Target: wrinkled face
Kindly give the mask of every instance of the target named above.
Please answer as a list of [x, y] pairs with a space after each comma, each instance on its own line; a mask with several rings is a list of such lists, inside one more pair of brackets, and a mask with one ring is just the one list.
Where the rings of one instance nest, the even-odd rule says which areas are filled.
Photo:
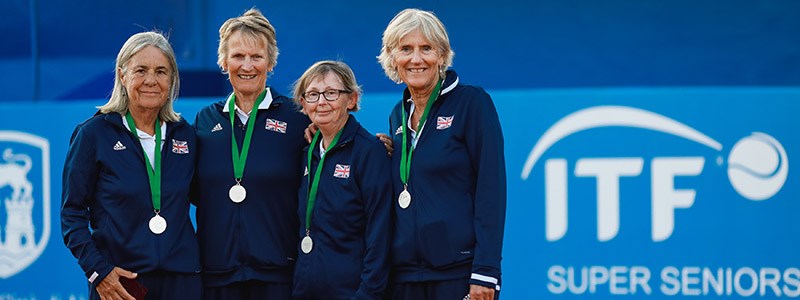
[[438, 49], [429, 41], [425, 37], [418, 29], [407, 34], [401, 38], [397, 47], [393, 50], [394, 60], [400, 79], [412, 90], [432, 90], [439, 78], [438, 72], [440, 68], [444, 63], [444, 58]]
[[267, 42], [265, 38], [254, 40], [238, 31], [235, 31], [231, 36], [228, 41], [226, 57], [223, 62], [223, 69], [227, 71], [229, 76], [229, 80], [233, 88], [237, 93], [248, 96], [255, 94], [260, 94], [266, 86], [267, 73], [273, 70], [268, 58]]
[[160, 109], [167, 101], [171, 84], [172, 74], [173, 71], [167, 57], [157, 48], [153, 46], [147, 46], [132, 56], [125, 66], [124, 70], [120, 70], [119, 76], [129, 98], [129, 108], [136, 110], [141, 110]]
[[[311, 81], [309, 85], [305, 88], [302, 104], [303, 110], [314, 124], [321, 128], [341, 124], [347, 120], [348, 110], [354, 108], [356, 101], [354, 94], [345, 92], [341, 92], [336, 100], [328, 100], [324, 94], [326, 91], [341, 90], [345, 90], [340, 78], [334, 73], [330, 72], [322, 76], [318, 76]], [[310, 92], [314, 92], [319, 93], [319, 98], [317, 102], [309, 104], [308, 100], [315, 100], [306, 96]]]

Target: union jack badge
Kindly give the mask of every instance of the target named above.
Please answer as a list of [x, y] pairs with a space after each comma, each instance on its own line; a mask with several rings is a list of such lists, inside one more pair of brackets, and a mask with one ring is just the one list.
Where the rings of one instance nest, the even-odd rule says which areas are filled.
[[287, 123], [282, 121], [267, 118], [266, 123], [265, 129], [276, 132], [283, 133], [285, 134], [287, 129]]
[[349, 178], [350, 174], [350, 166], [348, 165], [336, 164], [334, 173], [334, 177], [341, 178]]
[[188, 154], [189, 152], [188, 145], [187, 141], [183, 141], [172, 139], [172, 152], [178, 154]]
[[443, 130], [451, 127], [453, 120], [454, 116], [445, 117], [439, 116], [437, 118], [437, 122], [436, 129], [439, 130]]

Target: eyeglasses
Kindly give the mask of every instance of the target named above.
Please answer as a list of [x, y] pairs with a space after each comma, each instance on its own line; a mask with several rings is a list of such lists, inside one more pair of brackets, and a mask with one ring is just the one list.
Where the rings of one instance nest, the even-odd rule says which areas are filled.
[[352, 93], [346, 90], [330, 89], [332, 90], [326, 90], [322, 92], [314, 91], [307, 92], [303, 94], [304, 100], [308, 103], [315, 103], [319, 101], [321, 94], [328, 101], [334, 101], [338, 99], [341, 93]]

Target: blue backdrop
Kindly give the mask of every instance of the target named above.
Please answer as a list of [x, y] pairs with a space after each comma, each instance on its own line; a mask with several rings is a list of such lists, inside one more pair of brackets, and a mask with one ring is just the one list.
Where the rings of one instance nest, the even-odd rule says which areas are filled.
[[[701, 295], [709, 297], [796, 297], [800, 294], [799, 245], [796, 238], [800, 233], [798, 176], [789, 167], [799, 155], [800, 141], [795, 131], [800, 125], [794, 114], [799, 108], [800, 88], [657, 88], [653, 89], [584, 89], [492, 91], [505, 135], [508, 185], [508, 208], [504, 248], [502, 293], [505, 299], [534, 299], [579, 295], [653, 297]], [[33, 167], [26, 177], [34, 186], [32, 211], [33, 245], [45, 250], [28, 265], [22, 267], [8, 257], [28, 257], [31, 251], [15, 251], [6, 244], [0, 251], [0, 297], [66, 299], [70, 296], [85, 297], [86, 279], [60, 239], [59, 226], [60, 181], [69, 138], [73, 126], [92, 115], [102, 100], [64, 103], [8, 104], [0, 108], [0, 149], [30, 156]], [[365, 97], [357, 118], [372, 132], [386, 132], [386, 117], [396, 99], [396, 94], [375, 94]], [[8, 138], [21, 133], [39, 136], [48, 142], [49, 159], [36, 147]], [[198, 109], [214, 100], [178, 101], [177, 109], [191, 120]], [[0, 214], [1, 231], [8, 236], [10, 213]], [[49, 190], [49, 221], [44, 218], [45, 191]], [[10, 199], [11, 187], [5, 184], [0, 198]], [[35, 112], [38, 122], [31, 122], [28, 112]], [[49, 172], [50, 186], [42, 178], [43, 172]], [[5, 160], [0, 167], [11, 165]]]
[[253, 6], [259, 7], [275, 26], [281, 53], [270, 84], [284, 91], [313, 62], [323, 59], [342, 59], [354, 68], [367, 92], [390, 92], [398, 88], [384, 76], [375, 58], [379, 54], [381, 34], [393, 15], [409, 6], [435, 11], [447, 27], [455, 54], [455, 66], [462, 77], [471, 78], [490, 89], [635, 86], [800, 86], [800, 2], [792, 0], [752, 1], [748, 0], [716, 1], [707, 0], [635, 1], [538, 0], [532, 1], [494, 0], [374, 2], [365, 0], [319, 1], [171, 0], [107, 1], [0, 0], [0, 28], [4, 34], [4, 47], [0, 47], [0, 101], [103, 98], [107, 96], [112, 82], [114, 58], [120, 47], [131, 34], [147, 29], [159, 29], [169, 33], [184, 79], [184, 96], [219, 96], [229, 89], [216, 64], [218, 28], [227, 19], [238, 15]]

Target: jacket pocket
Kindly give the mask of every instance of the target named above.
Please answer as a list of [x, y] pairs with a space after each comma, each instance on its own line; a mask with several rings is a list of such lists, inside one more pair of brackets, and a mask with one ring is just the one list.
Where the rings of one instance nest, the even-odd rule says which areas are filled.
[[453, 228], [451, 223], [449, 227], [446, 222], [440, 221], [428, 224], [420, 231], [422, 245], [420, 245], [425, 260], [433, 267], [439, 269], [461, 264], [472, 260], [473, 256], [474, 239], [471, 228]]

